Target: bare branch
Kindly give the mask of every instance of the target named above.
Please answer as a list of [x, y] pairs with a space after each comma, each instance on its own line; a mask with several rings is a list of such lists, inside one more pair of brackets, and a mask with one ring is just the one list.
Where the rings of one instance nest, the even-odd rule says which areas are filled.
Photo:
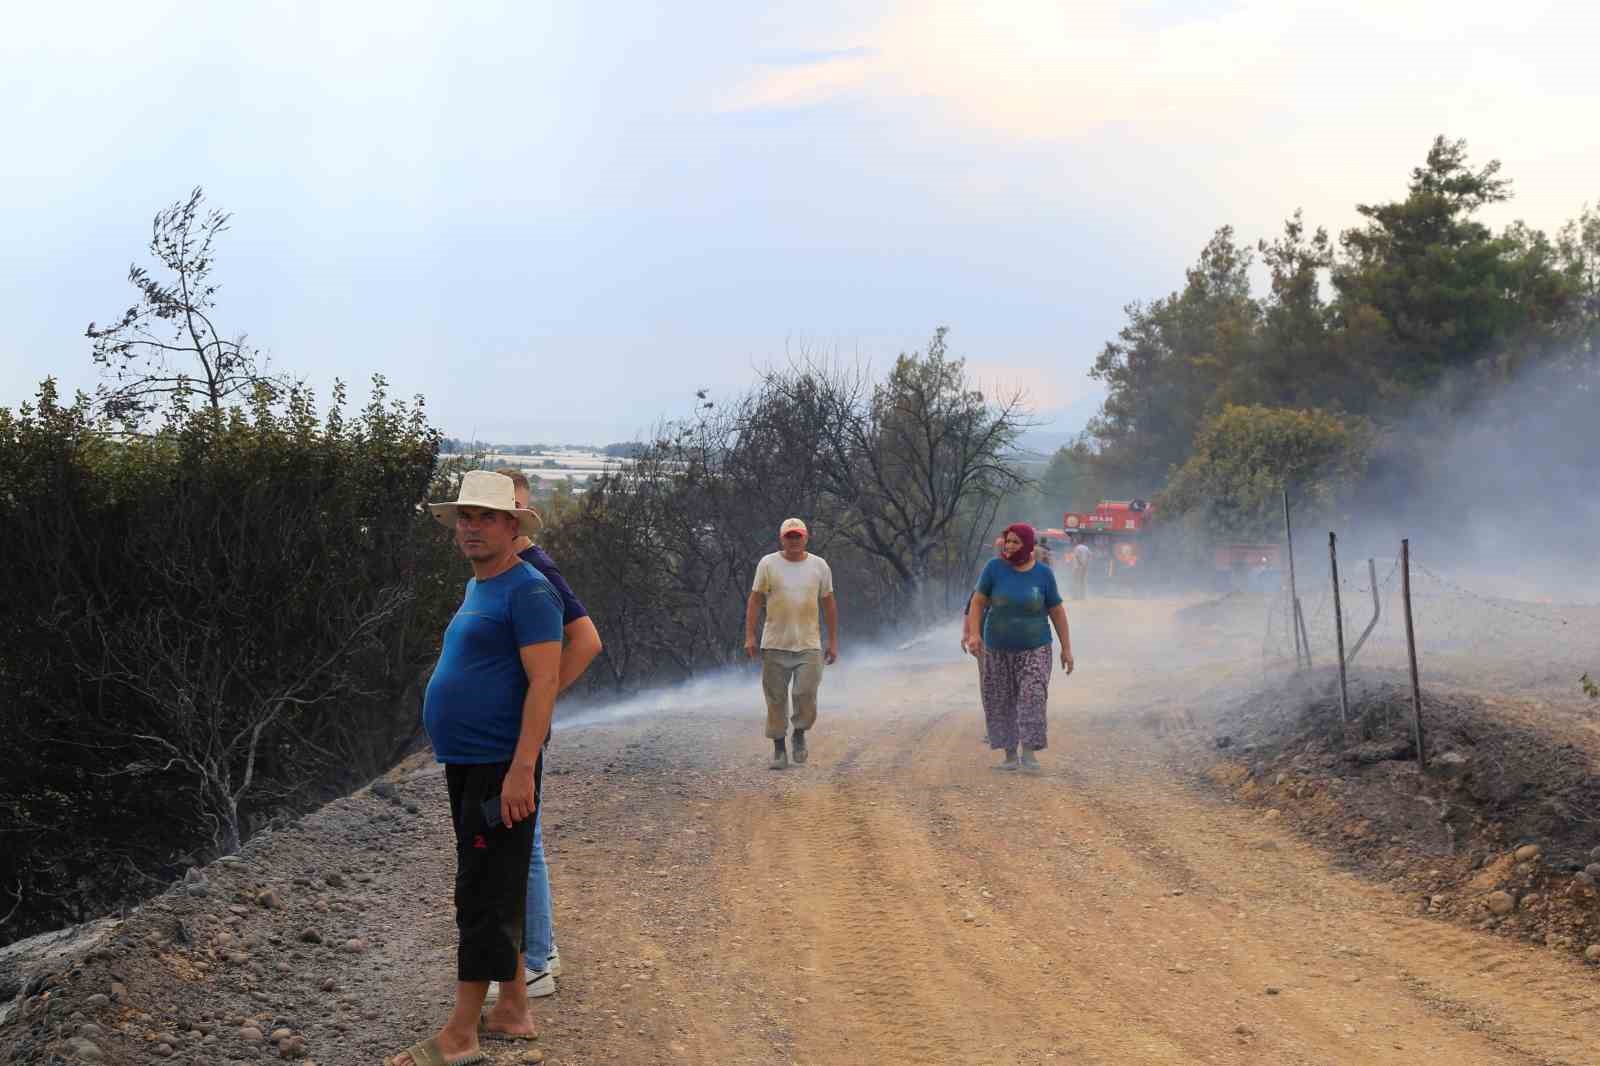
[[0, 918], [0, 925], [8, 924], [15, 915], [20, 907], [24, 896], [22, 882], [19, 878], [15, 889], [11, 893], [15, 901], [13, 905], [3, 918]]

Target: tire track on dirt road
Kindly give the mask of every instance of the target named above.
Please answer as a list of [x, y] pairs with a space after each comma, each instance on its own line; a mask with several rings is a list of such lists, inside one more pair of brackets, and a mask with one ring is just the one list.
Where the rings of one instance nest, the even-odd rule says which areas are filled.
[[[741, 867], [721, 874], [732, 903], [725, 950], [744, 953], [743, 979], [762, 985], [793, 1037], [789, 1062], [1111, 1064], [1244, 1063], [1405, 1066], [1435, 1060], [1501, 1066], [1573, 1066], [1600, 1061], [1592, 1019], [1600, 1016], [1596, 982], [1569, 960], [1413, 917], [1415, 902], [1335, 868], [1326, 856], [1279, 824], [1199, 790], [1172, 769], [1169, 746], [1195, 743], [1182, 675], [1158, 686], [1147, 672], [1094, 670], [1053, 686], [1050, 745], [1039, 776], [996, 774], [981, 743], [971, 663], [952, 663], [906, 676], [884, 675], [884, 698], [832, 709], [814, 734], [812, 762], [719, 805], [720, 840], [740, 842]], [[1080, 662], [1094, 662], [1093, 636], [1077, 639]], [[1213, 667], [1187, 684], [1192, 693], [1217, 678]]]
[[751, 969], [767, 976], [796, 973], [793, 984], [773, 990], [793, 1016], [797, 1043], [840, 1061], [865, 1061], [865, 1054], [889, 1062], [944, 1063], [961, 1033], [950, 1026], [950, 1003], [979, 994], [974, 977], [954, 972], [939, 934], [948, 919], [930, 911], [925, 887], [919, 879], [925, 844], [920, 828], [897, 805], [877, 798], [874, 788], [854, 783], [821, 785], [779, 797], [766, 805], [747, 805], [730, 830], [749, 840], [750, 867], [731, 873], [735, 951], [753, 952]]

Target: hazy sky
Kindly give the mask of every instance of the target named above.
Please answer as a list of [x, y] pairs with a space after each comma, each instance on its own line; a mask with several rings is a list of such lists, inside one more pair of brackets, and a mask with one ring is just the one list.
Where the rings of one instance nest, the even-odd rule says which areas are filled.
[[1593, 3], [1375, 3], [992, 2], [738, 4], [11, 3], [0, 8], [0, 405], [21, 402], [47, 373], [73, 388], [94, 384], [83, 328], [128, 306], [127, 263], [144, 258], [151, 214], [198, 184], [235, 219], [220, 251], [220, 319], [317, 384], [384, 373], [398, 393], [422, 392], [445, 430], [506, 440], [614, 441], [687, 408], [696, 387], [727, 395], [749, 384], [755, 367], [806, 347], [886, 362], [942, 325], [984, 381], [1024, 385], [1052, 428], [1076, 429], [1098, 401], [1085, 369], [1123, 320], [1123, 304], [1171, 291], [1213, 228], [1230, 222], [1248, 239], [1273, 234], [1297, 205], [1312, 223], [1348, 226], [1354, 203], [1396, 197], [1436, 132], [1469, 139], [1476, 160], [1502, 159], [1519, 198], [1491, 219], [1554, 227], [1600, 196], [1593, 48], [1600, 22]]

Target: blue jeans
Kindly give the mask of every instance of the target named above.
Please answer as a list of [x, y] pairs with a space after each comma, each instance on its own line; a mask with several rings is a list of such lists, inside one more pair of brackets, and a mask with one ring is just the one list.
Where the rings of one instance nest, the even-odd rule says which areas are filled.
[[555, 948], [551, 893], [542, 837], [542, 782], [539, 808], [534, 824], [532, 852], [528, 870], [524, 930], [525, 965], [536, 972], [543, 972]]

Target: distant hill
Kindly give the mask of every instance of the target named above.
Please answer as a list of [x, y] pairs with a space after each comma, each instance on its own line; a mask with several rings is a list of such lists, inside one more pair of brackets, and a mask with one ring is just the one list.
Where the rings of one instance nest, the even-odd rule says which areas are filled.
[[1016, 443], [1016, 449], [1020, 452], [1028, 452], [1047, 459], [1055, 453], [1058, 449], [1071, 443], [1081, 434], [1081, 429], [1068, 432], [1060, 431], [1032, 431], [1022, 434]]

